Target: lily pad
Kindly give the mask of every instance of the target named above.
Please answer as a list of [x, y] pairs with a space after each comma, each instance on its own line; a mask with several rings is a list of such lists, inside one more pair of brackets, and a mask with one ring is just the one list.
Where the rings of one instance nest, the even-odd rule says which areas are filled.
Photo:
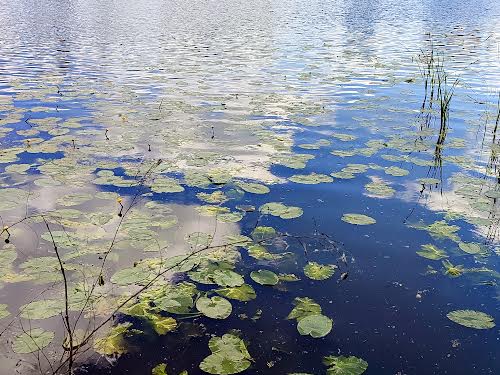
[[235, 287], [240, 286], [244, 284], [244, 280], [242, 276], [235, 272], [231, 270], [224, 269], [222, 270], [218, 269], [213, 272], [212, 280], [220, 286], [229, 287]]
[[60, 314], [63, 309], [63, 305], [61, 300], [47, 299], [45, 300], [35, 301], [20, 307], [21, 312], [20, 316], [27, 319], [44, 319], [52, 317]]
[[370, 225], [376, 223], [376, 220], [367, 215], [350, 213], [348, 214], [344, 214], [341, 219], [343, 221], [351, 224], [358, 225]]
[[449, 319], [456, 323], [469, 328], [480, 329], [490, 329], [496, 326], [493, 317], [483, 312], [471, 310], [455, 310], [447, 314], [448, 319]]
[[268, 270], [264, 270], [262, 269], [260, 270], [251, 272], [250, 277], [257, 283], [261, 285], [268, 285], [272, 286], [277, 284], [279, 281], [279, 277], [273, 272]]
[[151, 375], [167, 375], [166, 369], [166, 365], [165, 363], [161, 363], [157, 365], [151, 370]]
[[303, 210], [299, 207], [291, 206], [287, 206], [279, 202], [272, 202], [262, 205], [258, 210], [263, 214], [267, 214], [279, 217], [283, 219], [291, 219], [299, 217], [303, 214]]
[[0, 304], [0, 319], [2, 319], [10, 315], [10, 313], [7, 309], [8, 305], [4, 304]]
[[312, 173], [308, 175], [294, 175], [289, 178], [290, 181], [301, 184], [313, 184], [326, 183], [333, 182], [333, 178], [327, 175], [322, 174], [318, 174], [313, 172], [314, 173]]
[[254, 240], [257, 241], [261, 241], [274, 238], [277, 234], [275, 229], [271, 227], [267, 226], [257, 226], [253, 231], [251, 235]]
[[307, 277], [314, 280], [325, 280], [329, 278], [334, 274], [336, 267], [335, 265], [321, 264], [314, 262], [309, 262], [304, 268], [304, 272]]
[[130, 268], [126, 268], [116, 272], [111, 278], [111, 282], [118, 285], [123, 285], [138, 284], [140, 285], [146, 283], [153, 277], [151, 273], [147, 270], [141, 267], [134, 267]]
[[435, 246], [431, 244], [424, 244], [426, 245], [422, 245], [422, 250], [418, 251], [417, 250], [417, 254], [425, 258], [432, 260], [439, 260], [447, 257], [446, 253], [444, 250], [440, 249]]
[[111, 328], [107, 335], [101, 338], [97, 338], [94, 343], [94, 350], [99, 353], [105, 355], [122, 354], [128, 352], [128, 346], [125, 338], [132, 335], [138, 331], [128, 329], [133, 325], [130, 323], [122, 323], [115, 326]]
[[392, 166], [385, 169], [385, 173], [393, 176], [400, 177], [405, 176], [409, 174], [409, 171], [400, 167]]
[[158, 315], [150, 314], [146, 316], [147, 318], [151, 323], [155, 332], [159, 334], [160, 335], [164, 335], [169, 332], [175, 330], [177, 327], [177, 323], [175, 319], [171, 317], [165, 317]]
[[210, 298], [205, 297], [201, 297], [197, 300], [196, 304], [196, 308], [206, 316], [213, 319], [226, 319], [231, 314], [232, 310], [232, 306], [230, 302], [226, 299], [219, 296], [215, 296]]
[[475, 243], [471, 243], [459, 242], [459, 248], [463, 251], [469, 254], [477, 254], [481, 252], [481, 248], [479, 244]]
[[266, 186], [261, 184], [255, 183], [241, 182], [241, 181], [237, 183], [238, 187], [247, 192], [255, 194], [266, 194], [270, 192], [270, 189]]
[[320, 338], [326, 336], [331, 330], [333, 325], [333, 321], [325, 315], [319, 314], [309, 315], [298, 321], [297, 329], [301, 335], [309, 335], [314, 338]]
[[305, 317], [311, 315], [316, 315], [321, 314], [322, 310], [320, 305], [313, 300], [307, 297], [297, 297], [293, 302], [295, 306], [292, 310], [287, 317], [287, 319], [295, 319], [299, 321]]
[[252, 286], [246, 284], [240, 285], [242, 286], [223, 288], [215, 290], [215, 292], [227, 298], [233, 299], [245, 302], [255, 299], [256, 295], [255, 291]]
[[54, 337], [54, 332], [46, 331], [40, 328], [34, 328], [19, 335], [15, 339], [12, 346], [14, 352], [18, 354], [26, 354], [36, 352], [44, 348], [49, 345], [52, 341]]
[[212, 354], [205, 358], [199, 366], [201, 370], [210, 374], [223, 375], [229, 375], [239, 373], [246, 370], [250, 366], [252, 358], [248, 352], [244, 342], [236, 336], [231, 334], [226, 334], [221, 337], [212, 337], [209, 342], [209, 347], [212, 352]]
[[327, 375], [361, 375], [366, 371], [368, 367], [368, 363], [362, 359], [354, 356], [328, 356], [324, 358], [323, 363], [328, 367], [327, 371]]

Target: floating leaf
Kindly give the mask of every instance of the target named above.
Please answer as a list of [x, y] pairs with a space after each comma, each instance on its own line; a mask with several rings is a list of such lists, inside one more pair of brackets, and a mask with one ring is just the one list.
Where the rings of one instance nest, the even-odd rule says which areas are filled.
[[366, 371], [368, 367], [368, 363], [362, 359], [352, 356], [347, 357], [343, 356], [326, 356], [323, 361], [324, 364], [329, 367], [327, 370], [327, 375], [361, 375]]
[[245, 302], [255, 299], [256, 295], [255, 291], [252, 286], [246, 284], [236, 287], [230, 287], [226, 288], [216, 289], [215, 292], [227, 298], [233, 299]]
[[57, 200], [58, 205], [68, 206], [72, 206], [79, 205], [92, 199], [93, 198], [91, 194], [82, 193], [78, 194], [77, 193], [73, 194], [69, 194], [65, 195]]
[[495, 327], [495, 323], [493, 317], [483, 312], [471, 310], [455, 310], [447, 314], [447, 317], [454, 322], [458, 324], [462, 325], [466, 327], [478, 329], [489, 329]]
[[484, 193], [485, 196], [492, 199], [500, 199], [500, 190], [489, 190]]
[[184, 191], [184, 188], [174, 179], [166, 177], [160, 177], [155, 179], [151, 186], [151, 190], [156, 193], [175, 193]]
[[334, 273], [337, 267], [334, 265], [325, 265], [314, 262], [309, 262], [304, 268], [304, 272], [307, 277], [314, 280], [325, 280], [331, 277]]
[[169, 332], [175, 330], [177, 327], [177, 323], [175, 319], [171, 317], [162, 317], [164, 316], [150, 314], [146, 317], [151, 323], [155, 332], [159, 334], [160, 335], [164, 335]]
[[271, 285], [269, 286], [275, 285], [279, 282], [279, 278], [278, 277], [274, 272], [268, 270], [264, 270], [262, 269], [260, 270], [251, 272], [250, 276], [253, 280], [259, 284], [264, 285]]
[[129, 330], [132, 325], [131, 323], [122, 323], [112, 327], [105, 337], [97, 338], [94, 343], [94, 347], [95, 351], [101, 354], [105, 355], [122, 354], [128, 352], [128, 346], [126, 342], [125, 337], [141, 331]]
[[261, 184], [255, 183], [240, 182], [236, 183], [241, 189], [247, 192], [255, 194], [266, 194], [270, 192], [270, 189], [266, 186]]
[[297, 319], [298, 322], [303, 318], [310, 315], [316, 315], [321, 314], [322, 310], [320, 305], [313, 300], [307, 297], [297, 297], [293, 302], [295, 306], [292, 310], [287, 317], [287, 319]]
[[451, 277], [458, 277], [462, 275], [464, 271], [464, 269], [462, 265], [456, 265], [458, 266], [453, 265], [450, 261], [446, 260], [445, 260], [441, 262], [445, 268], [445, 275], [447, 275]]
[[244, 284], [244, 280], [242, 276], [235, 272], [234, 271], [225, 269], [223, 270], [218, 269], [213, 272], [212, 280], [220, 286], [233, 287], [240, 286]]
[[2, 319], [10, 315], [10, 313], [7, 309], [8, 305], [4, 304], [0, 304], [0, 319]]
[[224, 213], [217, 215], [217, 220], [223, 222], [230, 223], [234, 223], [239, 221], [243, 218], [243, 214], [239, 212], [232, 212], [230, 213]]
[[257, 241], [261, 241], [274, 238], [277, 234], [275, 229], [271, 227], [265, 226], [257, 226], [253, 231], [251, 235], [254, 240]]
[[435, 185], [440, 183], [441, 181], [441, 180], [434, 178], [420, 178], [416, 180], [423, 185]]
[[210, 194], [209, 194], [201, 192], [196, 194], [197, 197], [201, 200], [208, 203], [213, 204], [223, 203], [227, 201], [229, 198], [221, 191], [216, 191]]
[[54, 337], [54, 332], [46, 331], [40, 328], [34, 328], [17, 336], [13, 343], [12, 347], [14, 352], [18, 354], [26, 354], [35, 352], [39, 351], [49, 345], [52, 341]]
[[280, 259], [284, 256], [282, 255], [269, 252], [266, 247], [263, 246], [258, 244], [254, 244], [247, 246], [248, 254], [248, 255], [256, 259], [263, 260], [276, 260]]
[[446, 221], [442, 220], [441, 221], [437, 221], [423, 228], [428, 231], [431, 236], [438, 238], [448, 238], [454, 241], [459, 241], [459, 237], [455, 233], [461, 228], [455, 225], [449, 225]]
[[394, 166], [392, 166], [385, 169], [385, 173], [390, 175], [398, 177], [405, 176], [409, 174], [409, 171], [405, 169]]
[[300, 280], [300, 279], [297, 275], [293, 274], [286, 274], [280, 273], [278, 276], [280, 281], [289, 282], [301, 281]]
[[291, 206], [287, 206], [279, 202], [272, 202], [262, 205], [258, 210], [263, 214], [268, 214], [279, 217], [283, 219], [290, 219], [299, 217], [303, 214], [303, 210], [299, 207]]
[[167, 375], [166, 368], [166, 364], [164, 363], [160, 363], [153, 368], [151, 372], [151, 375]]
[[351, 214], [344, 214], [341, 219], [343, 221], [351, 224], [360, 225], [368, 225], [376, 223], [376, 220], [367, 215], [350, 213]]
[[125, 285], [136, 284], [140, 285], [148, 282], [154, 276], [147, 270], [141, 267], [133, 267], [131, 268], [127, 268], [117, 271], [111, 278], [111, 282], [118, 285]]
[[463, 251], [469, 254], [477, 254], [481, 252], [481, 248], [479, 244], [475, 243], [471, 243], [459, 242], [459, 248]]
[[205, 358], [199, 366], [201, 370], [211, 374], [222, 375], [229, 375], [239, 373], [247, 369], [251, 364], [250, 360], [252, 359], [243, 341], [239, 338], [231, 334], [226, 334], [221, 337], [212, 337], [209, 342], [209, 347], [212, 353], [211, 355]]
[[314, 156], [309, 154], [285, 154], [287, 155], [282, 155], [275, 157], [274, 163], [277, 164], [283, 165], [289, 168], [297, 169], [301, 169], [305, 168], [307, 161], [314, 158]]
[[210, 298], [204, 297], [200, 297], [196, 302], [196, 308], [206, 316], [213, 319], [226, 319], [231, 314], [232, 310], [232, 306], [230, 302], [226, 299], [219, 296], [215, 296]]
[[58, 315], [62, 312], [63, 308], [63, 304], [61, 300], [47, 299], [45, 300], [35, 301], [20, 307], [20, 316], [27, 319], [43, 319], [52, 317]]
[[331, 319], [321, 314], [314, 315], [310, 315], [306, 316], [298, 321], [297, 329], [301, 335], [309, 335], [314, 338], [320, 338], [325, 336], [331, 331], [333, 324]]
[[385, 182], [386, 181], [381, 180], [377, 180], [369, 183], [365, 185], [365, 189], [369, 194], [367, 195], [379, 198], [388, 198], [393, 196], [395, 192], [396, 191]]
[[425, 258], [432, 260], [439, 260], [447, 257], [446, 252], [442, 250], [431, 244], [424, 244], [426, 245], [422, 245], [422, 250], [418, 251], [417, 250], [417, 254]]
[[201, 248], [209, 246], [212, 241], [213, 236], [209, 234], [204, 232], [192, 232], [194, 233], [187, 234], [185, 237], [185, 241], [192, 246], [196, 248]]
[[301, 184], [311, 184], [328, 183], [333, 181], [333, 178], [327, 175], [322, 174], [318, 174], [313, 172], [314, 173], [312, 173], [308, 175], [294, 175], [289, 178], [290, 181]]

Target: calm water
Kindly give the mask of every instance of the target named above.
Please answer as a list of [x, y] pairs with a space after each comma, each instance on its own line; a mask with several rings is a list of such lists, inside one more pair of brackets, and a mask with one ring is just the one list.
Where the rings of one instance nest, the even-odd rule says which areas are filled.
[[[10, 240], [0, 251], [0, 374], [54, 373], [63, 354], [64, 325], [62, 320], [64, 285], [47, 224], [66, 266], [74, 326], [87, 332], [112, 314], [120, 299], [139, 289], [140, 280], [117, 281], [117, 271], [145, 267], [144, 275], [161, 271], [166, 258], [188, 254], [197, 248], [192, 236], [212, 245], [232, 244], [237, 235], [251, 236], [257, 226], [273, 227], [279, 238], [261, 243], [272, 253], [285, 253], [281, 259], [265, 260], [243, 247], [229, 246], [202, 260], [218, 267], [224, 260], [254, 288], [257, 297], [245, 303], [231, 298], [232, 314], [221, 321], [203, 316], [156, 312], [156, 316], [176, 318], [178, 327], [164, 335], [156, 334], [148, 320], [121, 310], [96, 336], [104, 336], [116, 323], [133, 323], [116, 354], [101, 356], [90, 341], [77, 357], [77, 374], [150, 374], [154, 366], [166, 362], [168, 374], [203, 374], [198, 365], [209, 355], [208, 340], [236, 329], [253, 359], [245, 374], [326, 374], [323, 356], [332, 355], [356, 356], [368, 362], [367, 374], [500, 374], [499, 310], [500, 174], [498, 158], [500, 154], [500, 101], [500, 3], [493, 1], [418, 0], [300, 1], [158, 1], [10, 1], [0, 2], [0, 217], [5, 227], [0, 238]], [[322, 307], [322, 314], [334, 320], [332, 331], [320, 339], [298, 333], [295, 320], [286, 320], [296, 297], [310, 297]], [[476, 310], [489, 315], [498, 325], [488, 329], [467, 328], [446, 318], [454, 310]], [[448, 75], [441, 88], [452, 93], [447, 118], [443, 121], [437, 87], [424, 77], [432, 53], [436, 73]], [[250, 273], [259, 269], [296, 275], [301, 280], [264, 287], [251, 279]], [[19, 350], [19, 336], [36, 328], [44, 329], [49, 338], [41, 350]], [[303, 268], [309, 262], [338, 266], [333, 276], [321, 281], [306, 277]], [[199, 297], [220, 287], [199, 282], [191, 274], [166, 272], [169, 282], [193, 281]], [[292, 207], [294, 218], [280, 218], [259, 207], [274, 201]], [[341, 219], [347, 214], [363, 214], [373, 219], [369, 225], [356, 225]], [[95, 300], [79, 315], [81, 291], [91, 291]], [[41, 301], [29, 316], [25, 305]], [[243, 183], [258, 183], [253, 189]]]

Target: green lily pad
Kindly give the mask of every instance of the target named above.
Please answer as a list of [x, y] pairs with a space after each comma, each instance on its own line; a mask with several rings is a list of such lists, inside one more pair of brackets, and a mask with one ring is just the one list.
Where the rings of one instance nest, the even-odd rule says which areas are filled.
[[4, 304], [0, 304], [0, 319], [2, 319], [10, 315], [10, 313], [7, 309], [8, 305]]
[[21, 312], [20, 316], [27, 319], [44, 319], [52, 317], [60, 314], [63, 310], [63, 305], [62, 300], [47, 299], [45, 300], [35, 301], [20, 307]]
[[77, 194], [77, 193], [73, 194], [69, 194], [65, 195], [57, 200], [58, 205], [68, 206], [72, 206], [79, 205], [92, 199], [93, 198], [91, 194], [81, 193]]
[[442, 182], [440, 180], [436, 178], [420, 178], [416, 180], [423, 185], [436, 185]]
[[393, 176], [400, 177], [405, 176], [409, 174], [409, 171], [405, 169], [394, 166], [392, 166], [385, 169], [385, 173]]
[[255, 183], [241, 182], [241, 181], [236, 184], [236, 185], [246, 192], [252, 193], [255, 194], [266, 194], [270, 192], [270, 189], [266, 186], [261, 184]]
[[328, 356], [324, 358], [323, 363], [328, 367], [327, 371], [327, 375], [361, 375], [366, 371], [368, 367], [368, 363], [362, 359], [352, 356], [347, 357], [343, 356]]
[[123, 285], [138, 284], [140, 285], [148, 282], [153, 277], [151, 273], [147, 270], [141, 267], [134, 267], [130, 268], [126, 268], [116, 272], [111, 278], [111, 282], [118, 285]]
[[184, 191], [184, 188], [174, 179], [166, 177], [160, 177], [155, 179], [153, 183], [151, 185], [151, 190], [156, 193], [175, 193]]
[[287, 206], [279, 202], [272, 202], [262, 205], [258, 210], [263, 214], [267, 214], [279, 217], [283, 219], [290, 219], [299, 217], [303, 214], [303, 210], [299, 207], [291, 206]]
[[98, 353], [105, 355], [122, 354], [128, 352], [128, 346], [125, 338], [132, 335], [138, 331], [128, 329], [133, 325], [130, 323], [121, 323], [111, 328], [109, 332], [104, 337], [98, 338], [94, 341], [94, 350]]
[[449, 225], [446, 221], [442, 220], [441, 221], [437, 221], [423, 228], [428, 231], [430, 235], [434, 237], [439, 239], [444, 238], [448, 238], [454, 241], [459, 241], [459, 237], [456, 233], [461, 227], [454, 225]]
[[164, 363], [160, 363], [153, 368], [151, 372], [151, 375], [167, 375], [166, 368], [167, 365]]
[[483, 312], [471, 310], [455, 310], [447, 314], [448, 319], [449, 319], [456, 323], [469, 328], [480, 329], [490, 329], [496, 326], [493, 317]]
[[175, 319], [171, 317], [164, 317], [159, 315], [149, 314], [146, 317], [152, 325], [155, 332], [160, 335], [164, 335], [169, 332], [175, 330], [177, 327], [177, 323]]
[[240, 212], [231, 212], [229, 213], [224, 213], [217, 215], [217, 220], [222, 222], [231, 223], [235, 223], [239, 221], [243, 218], [243, 214]]
[[313, 172], [314, 173], [312, 173], [308, 175], [294, 175], [289, 178], [290, 181], [301, 184], [313, 184], [326, 183], [333, 182], [333, 178], [327, 175], [322, 174], [318, 174]]
[[311, 315], [317, 315], [321, 314], [322, 310], [320, 305], [313, 300], [307, 297], [297, 297], [293, 302], [295, 306], [292, 310], [287, 317], [287, 319], [295, 319], [299, 321], [305, 317]]
[[435, 246], [431, 244], [424, 244], [426, 245], [422, 245], [422, 250], [418, 251], [417, 252], [418, 255], [431, 260], [439, 260], [447, 257], [446, 253], [444, 250], [440, 249]]
[[226, 319], [231, 314], [232, 310], [232, 306], [230, 302], [226, 299], [219, 296], [215, 296], [210, 298], [204, 297], [200, 297], [196, 302], [196, 308], [206, 316], [213, 319]]
[[199, 366], [201, 370], [210, 374], [221, 375], [229, 375], [239, 373], [246, 370], [250, 367], [252, 358], [248, 352], [244, 342], [236, 336], [231, 334], [226, 334], [221, 337], [214, 337], [209, 340], [209, 347], [212, 353], [212, 354], [205, 358]]
[[500, 190], [488, 190], [490, 191], [486, 191], [484, 195], [489, 198], [494, 199], [499, 199], [500, 197]]
[[251, 272], [250, 277], [257, 283], [261, 285], [268, 285], [272, 286], [277, 284], [279, 281], [279, 277], [273, 272], [268, 270], [264, 270], [262, 269], [260, 270]]
[[297, 329], [301, 335], [309, 335], [314, 338], [320, 338], [326, 336], [331, 330], [333, 325], [333, 321], [329, 318], [321, 314], [317, 314], [315, 315], [309, 315], [303, 318], [298, 321]]
[[256, 259], [263, 260], [277, 260], [282, 258], [283, 256], [279, 254], [272, 253], [267, 250], [267, 248], [259, 244], [252, 244], [248, 246], [247, 245], [248, 255]]
[[255, 291], [252, 286], [247, 284], [243, 284], [243, 285], [235, 287], [231, 287], [216, 289], [215, 292], [227, 298], [233, 299], [245, 302], [255, 299], [256, 295]]
[[367, 195], [379, 198], [388, 198], [393, 196], [395, 192], [395, 190], [391, 187], [385, 181], [381, 180], [375, 180], [365, 185], [365, 189], [368, 193]]
[[334, 265], [325, 265], [314, 262], [309, 262], [304, 268], [304, 272], [307, 277], [314, 280], [325, 280], [331, 277], [334, 273], [337, 267]]
[[201, 192], [196, 194], [197, 198], [201, 200], [208, 203], [213, 204], [217, 204], [226, 202], [229, 198], [221, 191], [216, 191], [210, 194], [209, 194]]
[[477, 254], [481, 252], [481, 248], [479, 244], [477, 243], [471, 243], [459, 242], [459, 248], [463, 251], [469, 254]]
[[244, 280], [242, 276], [235, 272], [231, 270], [223, 269], [224, 270], [218, 269], [213, 272], [212, 279], [214, 282], [220, 286], [227, 287], [235, 287], [240, 286], [244, 284]]
[[52, 341], [54, 337], [54, 332], [46, 331], [40, 328], [34, 328], [17, 336], [14, 341], [12, 347], [14, 352], [18, 354], [26, 354], [36, 352], [48, 346]]
[[367, 215], [350, 213], [348, 214], [344, 214], [341, 219], [343, 221], [351, 224], [358, 225], [370, 225], [376, 223], [376, 220]]
[[274, 238], [277, 234], [275, 229], [271, 227], [265, 226], [257, 226], [253, 231], [251, 235], [252, 238], [256, 241], [261, 241]]

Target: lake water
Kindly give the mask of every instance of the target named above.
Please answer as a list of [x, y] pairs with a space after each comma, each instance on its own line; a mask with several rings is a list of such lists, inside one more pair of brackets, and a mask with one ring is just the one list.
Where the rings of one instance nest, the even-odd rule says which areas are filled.
[[[71, 351], [75, 374], [152, 374], [224, 374], [326, 374], [410, 374], [500, 374], [500, 260], [500, 1], [413, 0], [274, 0], [236, 0], [46, 1], [8, 0], [0, 3], [0, 217], [2, 224], [0, 258], [0, 374], [66, 374]], [[63, 344], [69, 322], [73, 344]]]

